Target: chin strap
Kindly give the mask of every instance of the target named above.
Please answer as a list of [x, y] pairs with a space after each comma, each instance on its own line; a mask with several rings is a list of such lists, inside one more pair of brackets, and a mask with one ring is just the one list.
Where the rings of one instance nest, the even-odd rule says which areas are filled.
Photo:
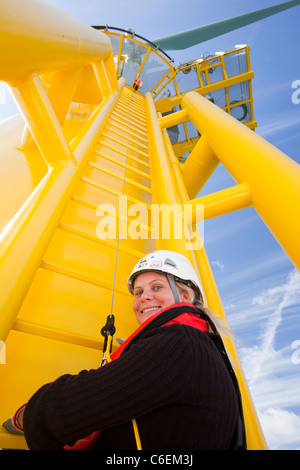
[[167, 278], [174, 296], [175, 304], [180, 303], [179, 295], [176, 287], [174, 277], [172, 275], [168, 274], [167, 273]]

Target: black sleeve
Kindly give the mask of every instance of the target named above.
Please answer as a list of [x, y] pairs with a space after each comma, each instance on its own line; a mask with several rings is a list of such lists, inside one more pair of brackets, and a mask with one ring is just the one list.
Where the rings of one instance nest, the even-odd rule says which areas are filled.
[[25, 409], [23, 426], [27, 443], [30, 449], [54, 450], [63, 448], [64, 445], [73, 445], [79, 439], [85, 437], [95, 431], [118, 425], [156, 409], [179, 397], [183, 391], [184, 385], [182, 378], [187, 382], [191, 375], [191, 359], [192, 349], [188, 336], [184, 332], [185, 326], [174, 325], [166, 327], [157, 328], [141, 339], [119, 358], [100, 369], [83, 371], [76, 375], [65, 375], [39, 389], [29, 401]]

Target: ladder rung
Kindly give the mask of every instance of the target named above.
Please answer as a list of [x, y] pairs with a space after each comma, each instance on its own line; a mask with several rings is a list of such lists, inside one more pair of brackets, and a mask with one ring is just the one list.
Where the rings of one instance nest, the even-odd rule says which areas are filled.
[[[81, 230], [69, 225], [62, 223], [60, 223], [58, 227], [60, 229], [78, 236], [82, 238], [87, 239], [98, 244], [104, 245], [114, 249], [118, 248], [117, 247], [117, 243], [113, 241], [100, 239], [100, 238], [87, 232]], [[123, 252], [133, 256], [140, 259], [145, 255], [143, 253], [136, 250], [130, 248], [120, 243], [119, 246], [119, 250]], [[93, 204], [86, 201], [80, 198], [76, 198], [75, 202], [85, 205], [88, 207], [94, 206]], [[96, 211], [98, 206], [93, 207]]]
[[[145, 161], [124, 152], [120, 150], [116, 150], [112, 145], [110, 145], [106, 142], [101, 142], [98, 144], [102, 146], [100, 147], [105, 147], [127, 158], [127, 157], [143, 165], [148, 168], [150, 168], [150, 164], [145, 162]], [[96, 149], [98, 153], [100, 151]]]
[[146, 134], [146, 127], [144, 126], [142, 126], [134, 122], [133, 123], [134, 119], [128, 119], [122, 115], [120, 116], [117, 111], [117, 115], [113, 110], [110, 116], [113, 116], [119, 118], [117, 119], [121, 119], [124, 121], [129, 123], [131, 127], [135, 129], [135, 130], [139, 129]]
[[[130, 99], [125, 97], [121, 95], [118, 99], [117, 102], [117, 104], [122, 103], [127, 107], [128, 107], [128, 105], [132, 104], [132, 96]], [[136, 99], [134, 102], [135, 108], [139, 108], [139, 110], [145, 114], [145, 107], [144, 102], [142, 102], [138, 103]]]
[[16, 331], [48, 338], [51, 339], [82, 346], [98, 350], [101, 350], [103, 346], [103, 340], [96, 340], [93, 338], [85, 335], [72, 333], [47, 326], [39, 324], [29, 321], [17, 319], [14, 324], [12, 329]]
[[[101, 136], [101, 137], [103, 136], [116, 143], [134, 151], [135, 152], [148, 158], [148, 153], [146, 153], [141, 150], [137, 149], [131, 145], [127, 142], [125, 143], [121, 142], [116, 138], [110, 137], [112, 136], [107, 135], [107, 133], [103, 132]], [[101, 140], [97, 141], [102, 143], [102, 141]]]
[[[130, 128], [130, 132], [125, 130], [124, 127], [113, 122], [112, 123], [110, 119], [108, 121], [108, 126], [107, 124], [106, 128], [111, 126], [110, 125], [117, 128], [118, 129], [122, 130], [122, 131], [127, 133], [128, 136], [129, 134], [132, 136], [133, 136], [146, 143], [147, 145], [147, 139], [138, 135], [131, 129]], [[129, 126], [124, 126], [126, 127], [128, 127]]]
[[[112, 282], [109, 282], [102, 279], [96, 278], [93, 276], [88, 275], [84, 273], [73, 270], [66, 267], [55, 264], [45, 260], [40, 264], [41, 268], [64, 275], [68, 277], [82, 281], [100, 287], [110, 290], [112, 290], [113, 284]], [[115, 291], [124, 294], [130, 294], [125, 287], [115, 284]]]
[[[96, 243], [102, 244], [102, 241], [106, 241], [96, 236], [89, 234], [89, 233], [62, 223], [58, 224], [58, 228], [76, 235], [82, 238], [87, 239]], [[155, 230], [150, 226], [140, 223], [140, 222], [130, 218], [125, 215], [121, 215], [121, 218], [119, 213], [113, 212], [106, 209], [107, 214], [111, 216], [116, 218], [116, 220], [120, 220], [127, 223], [127, 225], [131, 224], [139, 227], [145, 232], [150, 233], [155, 233]], [[125, 249], [121, 251], [125, 251], [130, 254], [136, 256], [136, 252], [133, 250], [126, 251]], [[110, 245], [116, 248], [116, 244]], [[90, 203], [87, 207], [91, 207]], [[98, 210], [98, 206], [94, 209]]]
[[134, 111], [138, 109], [139, 111], [145, 115], [145, 105], [144, 101], [142, 102], [138, 102], [135, 98], [133, 101], [132, 97], [127, 99], [121, 96], [120, 96], [117, 101], [116, 105], [122, 105], [127, 108], [131, 105], [131, 106], [134, 105]]
[[[119, 112], [128, 118], [131, 119], [131, 115], [127, 112], [125, 111], [130, 111], [130, 108], [128, 107], [122, 106], [118, 106], [118, 104], [114, 106], [114, 110], [118, 111]], [[146, 119], [143, 115], [142, 117], [139, 112], [136, 112], [136, 110], [132, 110], [132, 114], [134, 114], [134, 119], [140, 119], [142, 120], [145, 125], [146, 123]]]
[[[106, 192], [108, 192], [113, 195], [118, 197], [122, 197], [122, 196], [121, 192], [118, 192], [113, 190], [109, 187], [106, 186], [101, 183], [99, 183], [96, 181], [86, 177], [82, 177], [81, 180], [88, 184], [93, 186]], [[150, 205], [143, 202], [131, 196], [127, 195], [127, 200], [135, 204], [144, 204], [147, 209], [150, 209]], [[81, 198], [73, 194], [72, 198], [80, 199]]]
[[[99, 156], [106, 159], [107, 160], [124, 168], [126, 167], [126, 163], [119, 161], [114, 158], [101, 153], [100, 151], [96, 150], [95, 149], [93, 153], [94, 153]], [[151, 178], [149, 174], [146, 173], [131, 166], [132, 165], [127, 165], [127, 169], [136, 173], [148, 179], [150, 179]]]
[[116, 106], [112, 111], [112, 113], [116, 112], [123, 116], [124, 116], [124, 118], [135, 125], [138, 125], [146, 129], [146, 120], [142, 120], [143, 122], [138, 118], [137, 118], [133, 115], [131, 115], [119, 109], [116, 109]]
[[110, 116], [108, 120], [108, 122], [115, 121], [125, 127], [126, 127], [132, 131], [132, 134], [134, 131], [139, 133], [146, 137], [147, 137], [147, 132], [140, 129], [134, 129], [127, 123], [123, 121], [122, 122], [122, 118], [119, 118], [110, 114]]
[[132, 143], [137, 145], [143, 148], [148, 149], [148, 146], [139, 142], [138, 143], [135, 139], [134, 140], [128, 132], [127, 135], [123, 135], [119, 132], [118, 132], [110, 127], [108, 124], [105, 129], [109, 132], [110, 132], [122, 138], [129, 140], [129, 143]]

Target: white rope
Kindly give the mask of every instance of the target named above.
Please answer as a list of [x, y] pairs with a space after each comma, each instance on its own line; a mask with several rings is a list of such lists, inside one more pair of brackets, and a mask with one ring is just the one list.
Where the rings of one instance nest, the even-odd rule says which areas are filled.
[[121, 203], [119, 217], [119, 225], [117, 239], [117, 246], [116, 251], [114, 271], [112, 291], [110, 317], [112, 316], [113, 308], [114, 297], [116, 277], [118, 257], [120, 237], [121, 222], [123, 207], [126, 180], [126, 176], [128, 160], [129, 148], [130, 141], [132, 129], [132, 123], [134, 107], [135, 97], [136, 92], [134, 92], [131, 99], [132, 100], [131, 113], [130, 115], [129, 130], [127, 148], [125, 164], [125, 168], [124, 175], [122, 192], [121, 199]]

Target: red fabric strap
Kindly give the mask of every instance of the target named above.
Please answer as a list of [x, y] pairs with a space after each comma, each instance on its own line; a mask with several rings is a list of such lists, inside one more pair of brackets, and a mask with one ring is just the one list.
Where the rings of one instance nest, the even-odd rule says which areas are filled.
[[[182, 324], [186, 325], [191, 326], [204, 332], [208, 331], [207, 325], [205, 320], [201, 319], [198, 314], [192, 313], [184, 313], [163, 325], [163, 327], [173, 324]], [[76, 442], [75, 446], [64, 446], [64, 450], [91, 450], [99, 438], [103, 431], [100, 430], [95, 432], [88, 436]], [[120, 356], [127, 345], [142, 329], [156, 317], [166, 310], [171, 307], [167, 307], [166, 309], [162, 310], [149, 318], [138, 327], [132, 334], [115, 352], [111, 354], [111, 359], [114, 360]], [[172, 306], [192, 306], [191, 304], [187, 303], [179, 303]]]

